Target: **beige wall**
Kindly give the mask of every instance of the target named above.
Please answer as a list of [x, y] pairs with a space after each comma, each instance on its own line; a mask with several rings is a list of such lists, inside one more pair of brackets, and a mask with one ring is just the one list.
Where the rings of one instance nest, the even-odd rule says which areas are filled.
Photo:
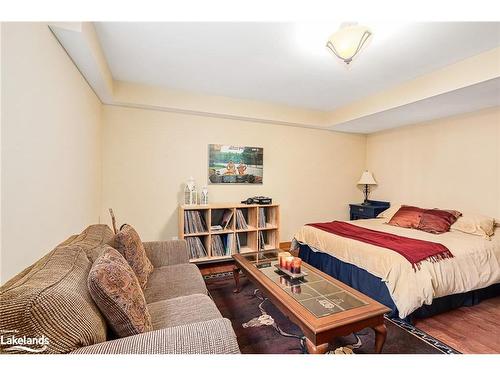
[[373, 198], [384, 199], [394, 202], [416, 204], [428, 207], [448, 208], [480, 213], [500, 218], [500, 108], [496, 107], [476, 112], [433, 121], [369, 135], [367, 139], [367, 166], [373, 173], [379, 185], [372, 195]]
[[106, 215], [105, 222], [109, 223], [107, 208], [113, 207], [119, 223], [127, 222], [137, 227], [144, 240], [170, 239], [178, 233], [177, 208], [182, 199], [183, 183], [192, 175], [199, 186], [207, 183], [208, 143], [223, 143], [239, 145], [260, 146], [264, 148], [264, 185], [209, 185], [209, 199], [213, 202], [230, 202], [239, 201], [249, 196], [260, 195], [270, 196], [282, 206], [282, 222], [281, 241], [290, 241], [295, 231], [306, 222], [348, 217], [348, 203], [361, 200], [361, 194], [354, 186], [365, 164], [365, 136], [336, 133], [300, 128], [155, 111], [109, 106], [103, 106], [104, 135], [103, 140], [103, 196], [102, 215]]
[[87, 224], [97, 222], [100, 208], [101, 170], [100, 122], [101, 106], [95, 95], [49, 30], [45, 23], [2, 23], [2, 137], [1, 142], [2, 164], [2, 247], [1, 280], [5, 281], [51, 249], [69, 235], [81, 231]]

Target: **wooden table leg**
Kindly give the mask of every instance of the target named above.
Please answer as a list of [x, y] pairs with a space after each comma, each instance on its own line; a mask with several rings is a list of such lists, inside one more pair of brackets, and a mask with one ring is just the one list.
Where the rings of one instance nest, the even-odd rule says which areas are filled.
[[233, 269], [233, 275], [235, 282], [235, 288], [233, 291], [233, 293], [239, 293], [241, 289], [240, 288], [240, 281], [239, 276], [240, 270], [238, 267], [234, 266]]
[[329, 345], [328, 343], [321, 344], [317, 346], [311, 342], [307, 337], [306, 340], [306, 347], [309, 354], [324, 354], [328, 351]]
[[385, 324], [382, 324], [377, 326], [373, 327], [373, 329], [375, 332], [375, 352], [378, 354], [382, 353], [382, 349], [386, 339], [387, 331]]

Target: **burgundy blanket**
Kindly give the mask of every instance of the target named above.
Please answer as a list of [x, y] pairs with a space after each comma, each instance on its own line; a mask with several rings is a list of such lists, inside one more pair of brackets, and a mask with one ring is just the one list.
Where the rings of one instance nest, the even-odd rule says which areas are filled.
[[344, 222], [338, 221], [323, 223], [313, 223], [308, 225], [336, 235], [352, 239], [392, 250], [398, 253], [407, 259], [412, 265], [414, 269], [420, 269], [420, 263], [425, 260], [436, 262], [446, 258], [452, 258], [453, 255], [448, 248], [441, 244], [427, 241], [410, 238], [364, 228]]

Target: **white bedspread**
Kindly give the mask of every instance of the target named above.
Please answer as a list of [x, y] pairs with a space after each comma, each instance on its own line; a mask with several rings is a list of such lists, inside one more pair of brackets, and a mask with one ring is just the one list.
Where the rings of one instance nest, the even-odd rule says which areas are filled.
[[404, 318], [424, 304], [431, 304], [434, 298], [483, 288], [500, 282], [500, 228], [496, 228], [495, 234], [490, 241], [478, 236], [457, 232], [449, 232], [438, 235], [417, 230], [396, 227], [384, 224], [385, 218], [351, 221], [349, 223], [362, 227], [417, 239], [440, 243], [447, 247], [455, 257], [434, 263], [427, 261], [422, 262], [421, 269], [415, 272], [410, 263], [403, 256], [392, 250], [339, 236], [310, 226], [303, 226], [295, 236], [296, 240], [314, 249], [330, 254], [340, 260], [357, 266], [382, 279], [386, 284], [393, 300], [398, 309], [400, 318]]

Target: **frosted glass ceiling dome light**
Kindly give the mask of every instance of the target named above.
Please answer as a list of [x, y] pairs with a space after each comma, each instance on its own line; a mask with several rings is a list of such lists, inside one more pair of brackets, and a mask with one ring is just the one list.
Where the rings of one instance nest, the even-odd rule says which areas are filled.
[[339, 30], [330, 36], [327, 42], [326, 47], [336, 56], [342, 60], [347, 64], [350, 64], [354, 57], [358, 54], [372, 34], [368, 28], [355, 24], [351, 23], [349, 24], [343, 24]]

